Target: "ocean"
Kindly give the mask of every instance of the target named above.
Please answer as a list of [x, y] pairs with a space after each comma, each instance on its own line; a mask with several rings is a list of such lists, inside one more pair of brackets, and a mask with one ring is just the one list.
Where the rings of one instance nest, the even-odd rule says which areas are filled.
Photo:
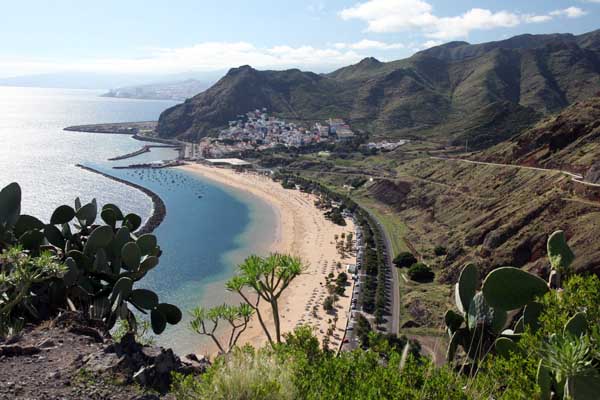
[[146, 219], [151, 213], [152, 201], [138, 190], [76, 167], [78, 163], [95, 168], [109, 174], [147, 187], [162, 198], [167, 208], [166, 218], [155, 232], [163, 252], [160, 263], [138, 286], [156, 291], [161, 300], [178, 305], [184, 311], [184, 321], [156, 338], [158, 343], [172, 348], [180, 354], [203, 350], [208, 342], [188, 329], [189, 311], [199, 304], [210, 306], [234, 299], [223, 288], [224, 281], [234, 273], [237, 264], [252, 253], [264, 254], [275, 234], [275, 214], [268, 204], [247, 194], [202, 178], [185, 171], [168, 169], [154, 170], [115, 170], [113, 166], [176, 158], [176, 152], [171, 149], [156, 149], [131, 159], [111, 162], [107, 159], [137, 150], [144, 144], [125, 135], [95, 134], [63, 131], [64, 127], [83, 124], [156, 120], [161, 112], [176, 103], [169, 101], [151, 101], [103, 98], [100, 91], [0, 87], [0, 183], [2, 187], [13, 181], [19, 182], [23, 190], [23, 212], [48, 221], [54, 209], [61, 204], [72, 204], [76, 196], [84, 202], [96, 198], [99, 204], [116, 203], [126, 212], [136, 212]]

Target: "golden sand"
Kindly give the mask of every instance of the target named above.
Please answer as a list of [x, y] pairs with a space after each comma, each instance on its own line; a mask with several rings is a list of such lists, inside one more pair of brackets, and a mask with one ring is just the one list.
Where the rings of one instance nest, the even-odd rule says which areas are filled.
[[[282, 332], [292, 331], [296, 326], [302, 324], [314, 327], [314, 332], [321, 342], [326, 335], [329, 327], [338, 317], [333, 334], [330, 338], [330, 348], [337, 348], [342, 340], [350, 308], [350, 303], [353, 286], [347, 286], [344, 294], [336, 304], [336, 314], [327, 314], [321, 305], [327, 296], [326, 277], [329, 273], [337, 274], [346, 270], [347, 263], [356, 263], [353, 255], [343, 259], [337, 249], [334, 237], [354, 231], [353, 220], [347, 219], [347, 226], [343, 227], [334, 224], [325, 218], [322, 211], [314, 205], [316, 196], [295, 190], [284, 189], [281, 185], [267, 177], [253, 173], [241, 173], [228, 169], [211, 167], [198, 164], [188, 164], [178, 168], [196, 173], [208, 179], [249, 193], [267, 202], [277, 213], [277, 237], [270, 247], [270, 251], [291, 254], [302, 259], [307, 268], [304, 274], [295, 279], [282, 295], [279, 306]], [[256, 317], [250, 323], [248, 328], [242, 335], [238, 344], [250, 343], [256, 347], [266, 343], [266, 338]], [[263, 316], [267, 316], [267, 324], [274, 333], [272, 316], [268, 305], [263, 302], [261, 309]]]

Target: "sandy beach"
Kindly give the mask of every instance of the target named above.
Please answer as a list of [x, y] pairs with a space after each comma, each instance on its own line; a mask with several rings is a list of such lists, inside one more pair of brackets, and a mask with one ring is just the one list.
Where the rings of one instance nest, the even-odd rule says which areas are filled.
[[[346, 264], [355, 263], [354, 255], [348, 255], [343, 259], [336, 247], [335, 237], [355, 231], [351, 218], [346, 220], [347, 225], [343, 227], [334, 224], [325, 218], [322, 211], [315, 207], [316, 196], [294, 190], [284, 189], [281, 185], [267, 177], [253, 173], [239, 173], [229, 169], [210, 167], [198, 164], [188, 164], [177, 168], [199, 174], [206, 178], [252, 194], [260, 198], [272, 206], [277, 215], [277, 231], [276, 238], [268, 250], [272, 252], [288, 253], [300, 257], [306, 266], [306, 272], [294, 280], [280, 299], [280, 312], [282, 332], [289, 332], [299, 325], [313, 326], [315, 335], [322, 341], [336, 316], [335, 329], [330, 339], [330, 348], [337, 348], [342, 340], [348, 316], [353, 286], [347, 286], [344, 294], [336, 304], [336, 314], [329, 314], [322, 308], [323, 301], [328, 295], [326, 285], [326, 276], [331, 273], [337, 274], [346, 270]], [[255, 346], [265, 344], [266, 340], [256, 316], [240, 339], [239, 344], [249, 343]], [[272, 329], [272, 316], [266, 304], [262, 304], [261, 310], [264, 316], [268, 316], [268, 323]]]

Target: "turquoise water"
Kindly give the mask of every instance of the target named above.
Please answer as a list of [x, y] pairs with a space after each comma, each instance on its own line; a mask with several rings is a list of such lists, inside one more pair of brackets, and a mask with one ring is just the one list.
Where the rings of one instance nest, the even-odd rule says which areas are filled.
[[[0, 186], [18, 180], [24, 191], [23, 212], [49, 219], [54, 208], [63, 203], [71, 204], [76, 195], [87, 201], [96, 197], [101, 205], [108, 202], [119, 204], [126, 212], [136, 212], [146, 219], [152, 211], [152, 202], [137, 190], [75, 167], [79, 163], [97, 168], [109, 174], [143, 185], [158, 194], [167, 205], [166, 219], [155, 232], [163, 251], [160, 265], [147, 276], [140, 286], [156, 290], [162, 300], [180, 305], [186, 315], [189, 310], [200, 303], [210, 305], [232, 300], [222, 289], [223, 281], [232, 274], [236, 264], [252, 252], [263, 253], [272, 238], [275, 216], [268, 205], [239, 191], [215, 184], [185, 171], [168, 169], [156, 170], [114, 170], [113, 165], [147, 162], [172, 158], [176, 155], [172, 149], [156, 149], [132, 159], [108, 163], [108, 158], [138, 150], [144, 144], [127, 136], [68, 132], [61, 130], [66, 126], [91, 123], [155, 120], [162, 110], [175, 103], [166, 101], [150, 101], [102, 98], [94, 91], [18, 88], [0, 88], [0, 180]], [[203, 348], [205, 342], [188, 331], [185, 321], [161, 336], [158, 341], [182, 353]]]

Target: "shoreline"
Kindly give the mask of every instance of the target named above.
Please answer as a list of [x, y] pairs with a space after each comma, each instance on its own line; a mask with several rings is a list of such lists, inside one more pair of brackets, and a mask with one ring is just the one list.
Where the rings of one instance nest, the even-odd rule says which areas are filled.
[[119, 178], [110, 175], [90, 167], [85, 166], [80, 164], [76, 164], [76, 167], [102, 176], [109, 179], [126, 185], [142, 192], [151, 199], [153, 206], [152, 211], [150, 216], [140, 228], [135, 233], [138, 235], [142, 235], [148, 233], [152, 233], [163, 221], [167, 212], [166, 207], [162, 199], [154, 192], [142, 186], [126, 180]]
[[[210, 167], [198, 164], [187, 164], [176, 168], [196, 174], [221, 185], [227, 186], [260, 199], [271, 207], [275, 215], [276, 222], [274, 242], [267, 245], [268, 252], [285, 253], [300, 257], [307, 268], [306, 272], [295, 279], [283, 294], [280, 300], [281, 333], [289, 332], [299, 325], [310, 325], [321, 343], [328, 334], [329, 327], [335, 322], [335, 328], [329, 342], [331, 348], [338, 348], [343, 340], [348, 317], [353, 286], [353, 281], [349, 280], [350, 285], [345, 288], [344, 295], [339, 298], [333, 313], [328, 313], [322, 308], [323, 300], [327, 297], [326, 278], [331, 272], [335, 275], [346, 271], [345, 264], [352, 264], [356, 262], [355, 256], [341, 257], [336, 247], [335, 236], [341, 237], [342, 233], [356, 232], [351, 219], [346, 219], [347, 226], [335, 225], [324, 217], [323, 212], [314, 205], [317, 196], [294, 190], [284, 189], [280, 183], [274, 181], [269, 177], [249, 172], [240, 173], [229, 169]], [[254, 316], [237, 345], [249, 344], [258, 347], [266, 343], [266, 338], [256, 318]], [[268, 328], [273, 329], [273, 319], [269, 308], [263, 303], [260, 308]], [[215, 349], [210, 345], [203, 345], [200, 350], [205, 354], [215, 354]]]

